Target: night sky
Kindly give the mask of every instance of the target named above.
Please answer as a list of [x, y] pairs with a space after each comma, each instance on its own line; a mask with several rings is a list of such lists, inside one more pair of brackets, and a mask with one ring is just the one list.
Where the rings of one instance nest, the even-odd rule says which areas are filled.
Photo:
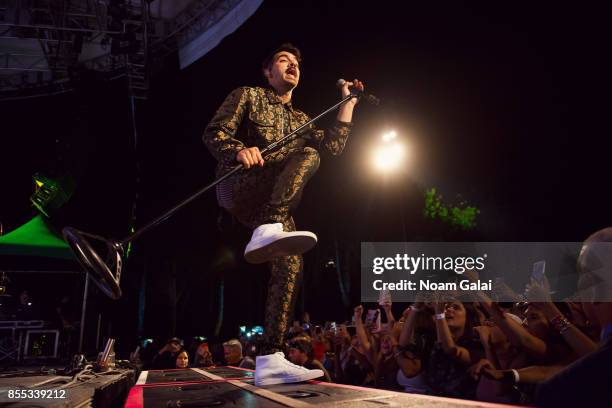
[[[360, 241], [447, 240], [517, 241], [580, 241], [596, 230], [612, 224], [607, 194], [609, 167], [604, 109], [610, 104], [603, 90], [609, 34], [602, 9], [569, 7], [561, 4], [432, 2], [336, 2], [267, 2], [239, 29], [208, 54], [181, 72], [175, 55], [165, 60], [152, 81], [149, 101], [136, 103], [137, 137], [135, 144], [124, 81], [102, 82], [95, 75], [82, 73], [77, 91], [66, 95], [1, 103], [5, 128], [1, 140], [3, 193], [0, 202], [0, 219], [6, 232], [26, 222], [34, 213], [27, 200], [32, 191], [31, 175], [37, 170], [52, 175], [70, 172], [80, 184], [72, 200], [51, 220], [58, 228], [68, 224], [107, 236], [122, 237], [127, 234], [133, 200], [137, 191], [137, 227], [212, 180], [215, 163], [200, 141], [204, 128], [227, 94], [237, 86], [262, 84], [260, 65], [267, 52], [286, 40], [298, 45], [304, 56], [300, 86], [294, 91], [294, 105], [313, 116], [338, 100], [337, 78], [358, 78], [383, 101], [379, 107], [358, 104], [354, 119], [355, 127], [342, 157], [323, 157], [318, 174], [310, 181], [295, 217], [298, 227], [315, 231], [321, 238], [316, 249], [305, 255], [305, 275], [297, 310], [309, 310], [315, 320], [346, 319], [359, 298], [359, 245]], [[219, 213], [213, 193], [206, 195], [138, 242], [124, 270], [124, 299], [110, 303], [94, 292], [95, 305], [115, 323], [112, 333], [132, 339], [138, 334], [158, 336], [212, 335], [219, 313], [220, 284], [224, 281], [225, 305], [221, 337], [233, 336], [239, 324], [261, 322], [268, 275], [265, 268], [248, 266], [240, 258], [250, 233]], [[450, 204], [465, 200], [481, 209], [476, 230], [466, 233], [423, 218], [423, 189], [435, 186]], [[385, 180], [373, 173], [365, 156], [371, 145], [392, 128], [411, 150], [411, 159], [402, 175]], [[52, 303], [70, 286], [46, 276], [35, 280], [13, 277], [20, 287], [32, 287], [39, 299]], [[57, 262], [6, 258], [0, 268], [65, 268]], [[324, 266], [337, 253], [351, 291], [348, 304], [341, 299], [336, 270]], [[144, 320], [138, 329], [138, 298], [144, 286]], [[140, 182], [136, 188], [136, 161], [139, 165]]]

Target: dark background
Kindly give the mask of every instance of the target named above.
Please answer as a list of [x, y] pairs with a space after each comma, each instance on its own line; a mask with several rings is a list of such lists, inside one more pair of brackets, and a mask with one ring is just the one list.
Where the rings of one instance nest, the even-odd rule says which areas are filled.
[[[318, 174], [311, 180], [295, 217], [298, 227], [317, 232], [320, 244], [305, 256], [305, 273], [296, 312], [309, 311], [314, 321], [346, 319], [359, 299], [359, 245], [360, 241], [447, 240], [520, 241], [580, 241], [596, 230], [611, 224], [607, 196], [609, 167], [604, 109], [610, 104], [604, 91], [605, 63], [610, 33], [601, 10], [591, 6], [566, 6], [559, 3], [365, 2], [266, 2], [246, 23], [205, 56], [181, 72], [176, 55], [170, 57], [152, 81], [148, 102], [136, 102], [137, 138], [134, 134], [125, 81], [104, 82], [85, 72], [75, 93], [0, 104], [5, 128], [1, 140], [2, 163], [0, 217], [6, 232], [23, 224], [35, 213], [27, 201], [33, 190], [31, 176], [36, 170], [51, 175], [70, 173], [79, 183], [72, 200], [51, 220], [58, 228], [67, 224], [106, 236], [121, 237], [127, 235], [136, 192], [136, 227], [143, 224], [213, 179], [214, 160], [200, 141], [205, 126], [231, 89], [244, 85], [261, 85], [260, 64], [267, 52], [286, 40], [295, 43], [303, 51], [302, 79], [294, 94], [294, 104], [312, 116], [336, 101], [340, 94], [334, 85], [338, 78], [358, 78], [384, 102], [377, 108], [360, 104], [356, 109], [355, 126], [344, 154], [334, 159], [324, 156]], [[93, 307], [102, 312], [111, 332], [131, 346], [138, 335], [162, 337], [204, 335], [213, 337], [223, 304], [223, 320], [218, 332], [223, 339], [235, 334], [239, 325], [262, 323], [268, 275], [266, 268], [246, 265], [241, 255], [250, 233], [220, 213], [213, 194], [208, 194], [138, 241], [124, 269], [122, 300], [111, 302], [92, 290]], [[436, 187], [450, 204], [466, 200], [480, 209], [477, 229], [465, 233], [423, 217], [424, 188]], [[388, 129], [395, 129], [412, 151], [405, 173], [385, 180], [371, 171], [365, 153]], [[51, 305], [66, 291], [78, 298], [83, 276], [62, 277], [22, 275], [11, 277], [17, 287], [31, 288], [35, 297]], [[0, 269], [77, 268], [57, 261], [4, 258]], [[339, 281], [348, 293], [343, 298]]]

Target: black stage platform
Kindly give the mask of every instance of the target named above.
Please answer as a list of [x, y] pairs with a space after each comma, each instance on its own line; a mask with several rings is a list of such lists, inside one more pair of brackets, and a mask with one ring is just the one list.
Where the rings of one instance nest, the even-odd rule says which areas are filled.
[[143, 371], [134, 387], [130, 392], [124, 408], [215, 407], [290, 407], [303, 408], [315, 406], [327, 406], [356, 408], [389, 406], [395, 407], [510, 407], [507, 405], [493, 404], [445, 398], [433, 397], [313, 381], [295, 384], [286, 384], [263, 387], [254, 387], [253, 382], [253, 371], [231, 367], [217, 367], [219, 368], [152, 371]]

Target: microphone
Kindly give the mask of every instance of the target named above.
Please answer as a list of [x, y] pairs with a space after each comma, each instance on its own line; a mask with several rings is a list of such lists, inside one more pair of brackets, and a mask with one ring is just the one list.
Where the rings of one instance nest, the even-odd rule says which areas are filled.
[[[352, 93], [356, 94], [367, 101], [370, 104], [378, 106], [380, 103], [380, 99], [373, 95], [365, 92], [366, 91], [360, 91], [357, 89], [351, 86], [351, 89]], [[343, 79], [338, 79], [336, 83], [336, 86], [341, 89], [345, 84], [346, 82], [348, 82]]]

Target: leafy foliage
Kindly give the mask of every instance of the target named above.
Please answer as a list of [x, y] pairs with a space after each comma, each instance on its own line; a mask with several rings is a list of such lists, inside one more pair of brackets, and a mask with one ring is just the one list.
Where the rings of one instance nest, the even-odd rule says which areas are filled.
[[453, 205], [445, 204], [442, 200], [442, 195], [437, 194], [436, 188], [431, 188], [425, 191], [425, 208], [424, 213], [425, 217], [433, 220], [438, 219], [445, 223], [447, 223], [454, 227], [460, 228], [464, 230], [470, 230], [476, 227], [476, 218], [480, 211], [477, 207], [467, 205], [467, 202], [463, 201], [457, 205]]

